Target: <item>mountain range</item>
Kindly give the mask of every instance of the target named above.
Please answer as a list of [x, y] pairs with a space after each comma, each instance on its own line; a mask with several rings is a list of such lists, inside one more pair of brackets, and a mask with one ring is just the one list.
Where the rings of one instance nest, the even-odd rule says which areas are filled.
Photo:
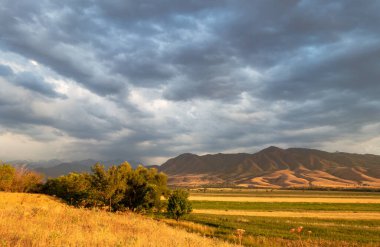
[[293, 148], [283, 149], [272, 146], [253, 154], [244, 153], [230, 154], [209, 154], [200, 156], [195, 154], [186, 153], [170, 159], [159, 167], [159, 170], [165, 172], [169, 177], [169, 184], [183, 186], [194, 186], [222, 184], [249, 187], [269, 187], [273, 188], [322, 186], [325, 187], [355, 187], [359, 186], [368, 187], [380, 187], [380, 156], [369, 154], [355, 154], [339, 152], [332, 153], [318, 150], [302, 148]]
[[[170, 159], [160, 166], [146, 166], [150, 168], [155, 168], [167, 174], [169, 185], [178, 186], [233, 186], [279, 188], [300, 187], [359, 187], [380, 187], [380, 155], [337, 152], [332, 153], [313, 149], [299, 148], [292, 148], [284, 149], [272, 146], [255, 153], [217, 154], [198, 155], [189, 153], [185, 153]], [[94, 164], [99, 162], [107, 167], [120, 164], [123, 160], [100, 161], [91, 159], [67, 162], [56, 160], [33, 162], [27, 161], [18, 161], [8, 162], [17, 165], [24, 165], [48, 177], [55, 177], [73, 172], [88, 172]], [[141, 163], [134, 161], [129, 161], [133, 168]]]
[[[118, 165], [124, 162], [126, 160], [109, 160], [105, 161], [90, 159], [68, 162], [60, 161], [62, 160], [52, 159], [54, 160], [31, 162], [33, 161], [21, 160], [10, 161], [6, 162], [17, 166], [24, 166], [39, 173], [44, 174], [48, 178], [52, 177], [56, 177], [67, 174], [71, 172], [91, 172], [91, 167], [97, 163], [99, 163], [103, 165], [107, 168], [113, 165]], [[141, 163], [136, 161], [131, 160], [127, 162], [135, 169]]]

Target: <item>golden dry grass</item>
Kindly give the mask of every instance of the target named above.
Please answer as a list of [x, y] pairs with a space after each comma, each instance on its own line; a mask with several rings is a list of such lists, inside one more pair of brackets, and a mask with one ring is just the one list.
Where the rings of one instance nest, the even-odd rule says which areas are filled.
[[327, 203], [380, 203], [380, 198], [347, 198], [331, 197], [327, 198], [319, 197], [266, 197], [241, 196], [210, 196], [192, 195], [188, 198], [192, 201], [220, 201], [243, 202], [304, 202]]
[[188, 221], [176, 221], [172, 219], [164, 219], [160, 220], [171, 226], [179, 227], [191, 232], [198, 232], [203, 234], [201, 235], [209, 236], [213, 236], [215, 233], [215, 229], [216, 228], [205, 225]]
[[374, 212], [339, 212], [333, 211], [311, 212], [304, 212], [282, 211], [276, 211], [270, 212], [242, 210], [227, 210], [229, 211], [224, 210], [206, 209], [194, 209], [192, 213], [204, 214], [227, 215], [253, 216], [268, 217], [283, 217], [300, 218], [304, 217], [309, 218], [332, 219], [344, 219], [367, 220], [380, 220], [380, 213]]
[[21, 246], [141, 246], [232, 246], [229, 244], [213, 239], [205, 238], [196, 234], [189, 233], [183, 230], [172, 228], [164, 223], [153, 220], [140, 215], [129, 213], [118, 214], [92, 210], [74, 208], [66, 205], [48, 196], [43, 195], [16, 193], [0, 193], [0, 246], [8, 247]]

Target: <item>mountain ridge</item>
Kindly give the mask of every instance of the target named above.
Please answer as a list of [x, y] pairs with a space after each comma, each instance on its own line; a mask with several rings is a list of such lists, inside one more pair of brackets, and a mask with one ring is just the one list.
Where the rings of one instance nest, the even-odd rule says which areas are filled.
[[380, 187], [380, 156], [371, 154], [354, 154], [342, 152], [336, 152], [332, 153], [315, 149], [299, 148], [291, 148], [283, 149], [275, 146], [271, 146], [252, 154], [245, 153], [227, 154], [222, 153], [201, 155], [186, 153], [170, 159], [160, 166], [159, 170], [169, 174], [169, 184], [183, 186], [195, 186], [211, 184], [229, 184], [250, 187], [308, 187], [313, 186], [336, 187], [355, 187], [359, 186]]

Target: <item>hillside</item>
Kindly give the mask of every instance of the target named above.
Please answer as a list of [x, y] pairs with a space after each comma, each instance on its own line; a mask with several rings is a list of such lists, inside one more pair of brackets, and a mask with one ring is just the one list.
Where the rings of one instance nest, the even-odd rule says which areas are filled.
[[193, 154], [186, 153], [170, 159], [161, 166], [159, 169], [169, 175], [169, 183], [174, 185], [195, 186], [209, 184], [221, 184], [225, 183], [243, 186], [272, 187], [298, 187], [317, 186], [340, 187], [352, 187], [356, 186], [371, 187], [380, 187], [380, 156], [368, 154], [354, 154], [339, 152], [331, 153], [314, 149], [296, 148], [283, 149], [273, 146], [252, 154], [243, 153], [233, 154], [209, 154], [201, 156]]
[[43, 246], [153, 246], [230, 246], [230, 245], [220, 241], [204, 238], [198, 235], [189, 233], [183, 230], [172, 228], [163, 223], [155, 221], [146, 217], [130, 213], [122, 213], [118, 214], [92, 210], [74, 208], [66, 205], [49, 196], [33, 194], [11, 193], [0, 192], [0, 232], [1, 246]]

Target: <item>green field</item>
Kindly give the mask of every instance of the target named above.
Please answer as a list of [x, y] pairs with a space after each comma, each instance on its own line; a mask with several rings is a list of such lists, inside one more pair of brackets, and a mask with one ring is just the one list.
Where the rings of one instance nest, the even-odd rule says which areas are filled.
[[[304, 226], [304, 232], [301, 236], [301, 240], [307, 242], [315, 242], [322, 241], [326, 246], [330, 245], [334, 246], [342, 245], [344, 242], [347, 246], [366, 245], [380, 246], [380, 220], [340, 220], [336, 219], [332, 220], [328, 219], [292, 218], [263, 217], [237, 216], [226, 216], [207, 214], [192, 214], [186, 217], [186, 220], [206, 225], [215, 228], [214, 236], [220, 238], [233, 240], [232, 233], [239, 228], [246, 230], [245, 237], [242, 243], [249, 246], [259, 246], [258, 240], [267, 238], [271, 239], [276, 238], [287, 240], [294, 241], [298, 244], [299, 238], [295, 233], [290, 233], [290, 229], [300, 226]], [[307, 231], [311, 231], [310, 235]]]
[[348, 211], [357, 212], [361, 211], [368, 212], [380, 212], [380, 205], [376, 203], [361, 204], [355, 203], [318, 203], [286, 202], [244, 202], [212, 201], [193, 201], [192, 204], [194, 209], [209, 209], [232, 210], [243, 210], [266, 211]]
[[332, 197], [337, 198], [349, 198], [353, 197], [360, 198], [380, 198], [380, 192], [370, 192], [348, 191], [329, 191], [307, 190], [282, 190], [260, 189], [209, 189], [190, 189], [191, 195], [223, 196], [234, 197], [248, 196], [246, 197], [266, 197], [270, 196], [279, 197], [309, 197], [328, 198]]
[[[185, 222], [191, 222], [208, 228], [196, 227], [188, 227], [183, 222], [180, 226], [207, 236], [221, 238], [237, 244], [237, 239], [234, 234], [237, 229], [245, 229], [242, 245], [249, 246], [353, 246], [380, 246], [380, 203], [377, 203], [380, 198], [380, 192], [321, 191], [310, 191], [235, 189], [196, 189], [190, 191], [192, 198], [206, 198], [206, 200], [196, 200], [192, 201], [194, 212], [184, 218]], [[324, 202], [299, 202], [300, 198], [306, 200], [310, 198], [329, 198]], [[264, 216], [248, 216], [243, 214], [249, 212], [266, 212]], [[299, 234], [291, 233], [290, 229], [303, 226], [303, 231]], [[284, 198], [291, 201], [281, 202], [270, 201], [277, 198]], [[357, 202], [351, 203], [338, 202], [343, 198]], [[372, 198], [375, 203], [362, 203], [361, 199], [367, 200]], [[359, 215], [367, 215], [371, 216], [364, 219], [359, 219]], [[312, 215], [304, 218], [300, 213]], [[252, 201], [244, 201], [247, 197]], [[258, 198], [256, 203], [253, 198]], [[315, 214], [319, 217], [311, 217]]]

